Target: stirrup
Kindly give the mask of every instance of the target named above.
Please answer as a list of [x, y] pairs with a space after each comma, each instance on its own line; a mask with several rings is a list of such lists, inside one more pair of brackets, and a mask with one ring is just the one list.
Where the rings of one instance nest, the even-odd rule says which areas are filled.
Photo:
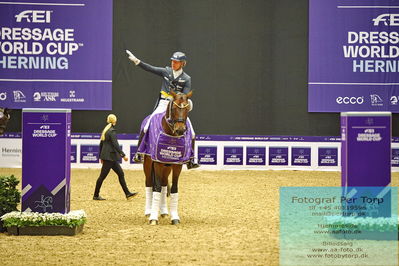
[[187, 162], [187, 169], [194, 169], [200, 167], [200, 164], [197, 163], [196, 164], [192, 158], [191, 160]]
[[142, 162], [142, 158], [141, 154], [136, 153], [133, 158], [134, 162], [138, 163]]

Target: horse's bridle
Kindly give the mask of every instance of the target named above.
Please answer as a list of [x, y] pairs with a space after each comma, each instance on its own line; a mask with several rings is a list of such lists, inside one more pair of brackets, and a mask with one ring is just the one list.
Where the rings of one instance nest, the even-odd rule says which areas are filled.
[[165, 118], [165, 120], [167, 124], [172, 131], [174, 133], [175, 133], [174, 126], [176, 122], [186, 123], [186, 119], [184, 119], [180, 114], [177, 120], [174, 120], [170, 117], [172, 117], [172, 105], [173, 105], [180, 109], [184, 109], [190, 106], [190, 103], [184, 104], [183, 103], [179, 105], [175, 101], [171, 101], [168, 107], [168, 112], [169, 110], [168, 117], [169, 118]]

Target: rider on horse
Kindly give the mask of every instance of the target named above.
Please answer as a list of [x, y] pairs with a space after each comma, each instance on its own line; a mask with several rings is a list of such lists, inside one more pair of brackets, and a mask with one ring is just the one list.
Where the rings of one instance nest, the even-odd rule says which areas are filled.
[[[160, 94], [153, 112], [150, 118], [144, 128], [140, 133], [138, 144], [139, 147], [143, 138], [148, 129], [152, 116], [156, 114], [165, 112], [170, 101], [173, 97], [170, 93], [171, 90], [186, 94], [191, 91], [191, 77], [183, 71], [183, 68], [186, 64], [186, 55], [181, 52], [175, 52], [170, 59], [171, 59], [171, 67], [167, 66], [165, 68], [159, 67], [155, 67], [140, 60], [136, 57], [128, 50], [126, 50], [130, 60], [134, 62], [138, 66], [147, 71], [163, 77]], [[188, 169], [200, 167], [194, 158], [192, 158], [187, 164]], [[187, 118], [187, 122], [193, 133], [192, 146], [194, 151], [195, 143], [195, 134], [190, 120]], [[134, 161], [138, 162], [142, 161], [141, 155], [137, 153], [134, 157]]]

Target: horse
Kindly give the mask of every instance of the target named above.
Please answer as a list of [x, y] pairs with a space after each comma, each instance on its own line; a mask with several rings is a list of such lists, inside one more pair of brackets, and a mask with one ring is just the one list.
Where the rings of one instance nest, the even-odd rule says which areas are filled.
[[3, 135], [6, 129], [8, 121], [10, 120], [10, 112], [11, 110], [7, 108], [4, 108], [0, 107], [0, 136]]
[[[149, 116], [142, 122], [142, 128], [146, 123], [147, 119], [151, 119], [149, 128], [138, 150], [140, 152], [144, 154], [143, 170], [145, 174], [146, 194], [146, 199], [145, 214], [149, 219], [149, 225], [158, 225], [158, 212], [161, 211], [161, 217], [167, 217], [168, 213], [166, 198], [168, 187], [168, 177], [172, 172], [172, 185], [170, 189], [170, 208], [171, 224], [176, 225], [180, 223], [180, 218], [178, 214], [178, 181], [182, 169], [182, 165], [188, 161], [193, 152], [191, 145], [192, 137], [192, 132], [190, 127], [186, 123], [190, 106], [188, 99], [192, 96], [192, 91], [187, 94], [170, 92], [173, 97], [169, 104], [165, 113], [155, 114], [153, 117]], [[156, 143], [153, 142], [156, 138]]]

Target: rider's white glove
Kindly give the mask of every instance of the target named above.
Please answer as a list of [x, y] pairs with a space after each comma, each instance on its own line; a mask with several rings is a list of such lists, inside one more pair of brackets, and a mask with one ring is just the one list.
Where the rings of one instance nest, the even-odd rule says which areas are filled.
[[133, 55], [129, 50], [126, 50], [126, 52], [129, 56], [129, 59], [137, 65], [140, 63], [140, 60]]

